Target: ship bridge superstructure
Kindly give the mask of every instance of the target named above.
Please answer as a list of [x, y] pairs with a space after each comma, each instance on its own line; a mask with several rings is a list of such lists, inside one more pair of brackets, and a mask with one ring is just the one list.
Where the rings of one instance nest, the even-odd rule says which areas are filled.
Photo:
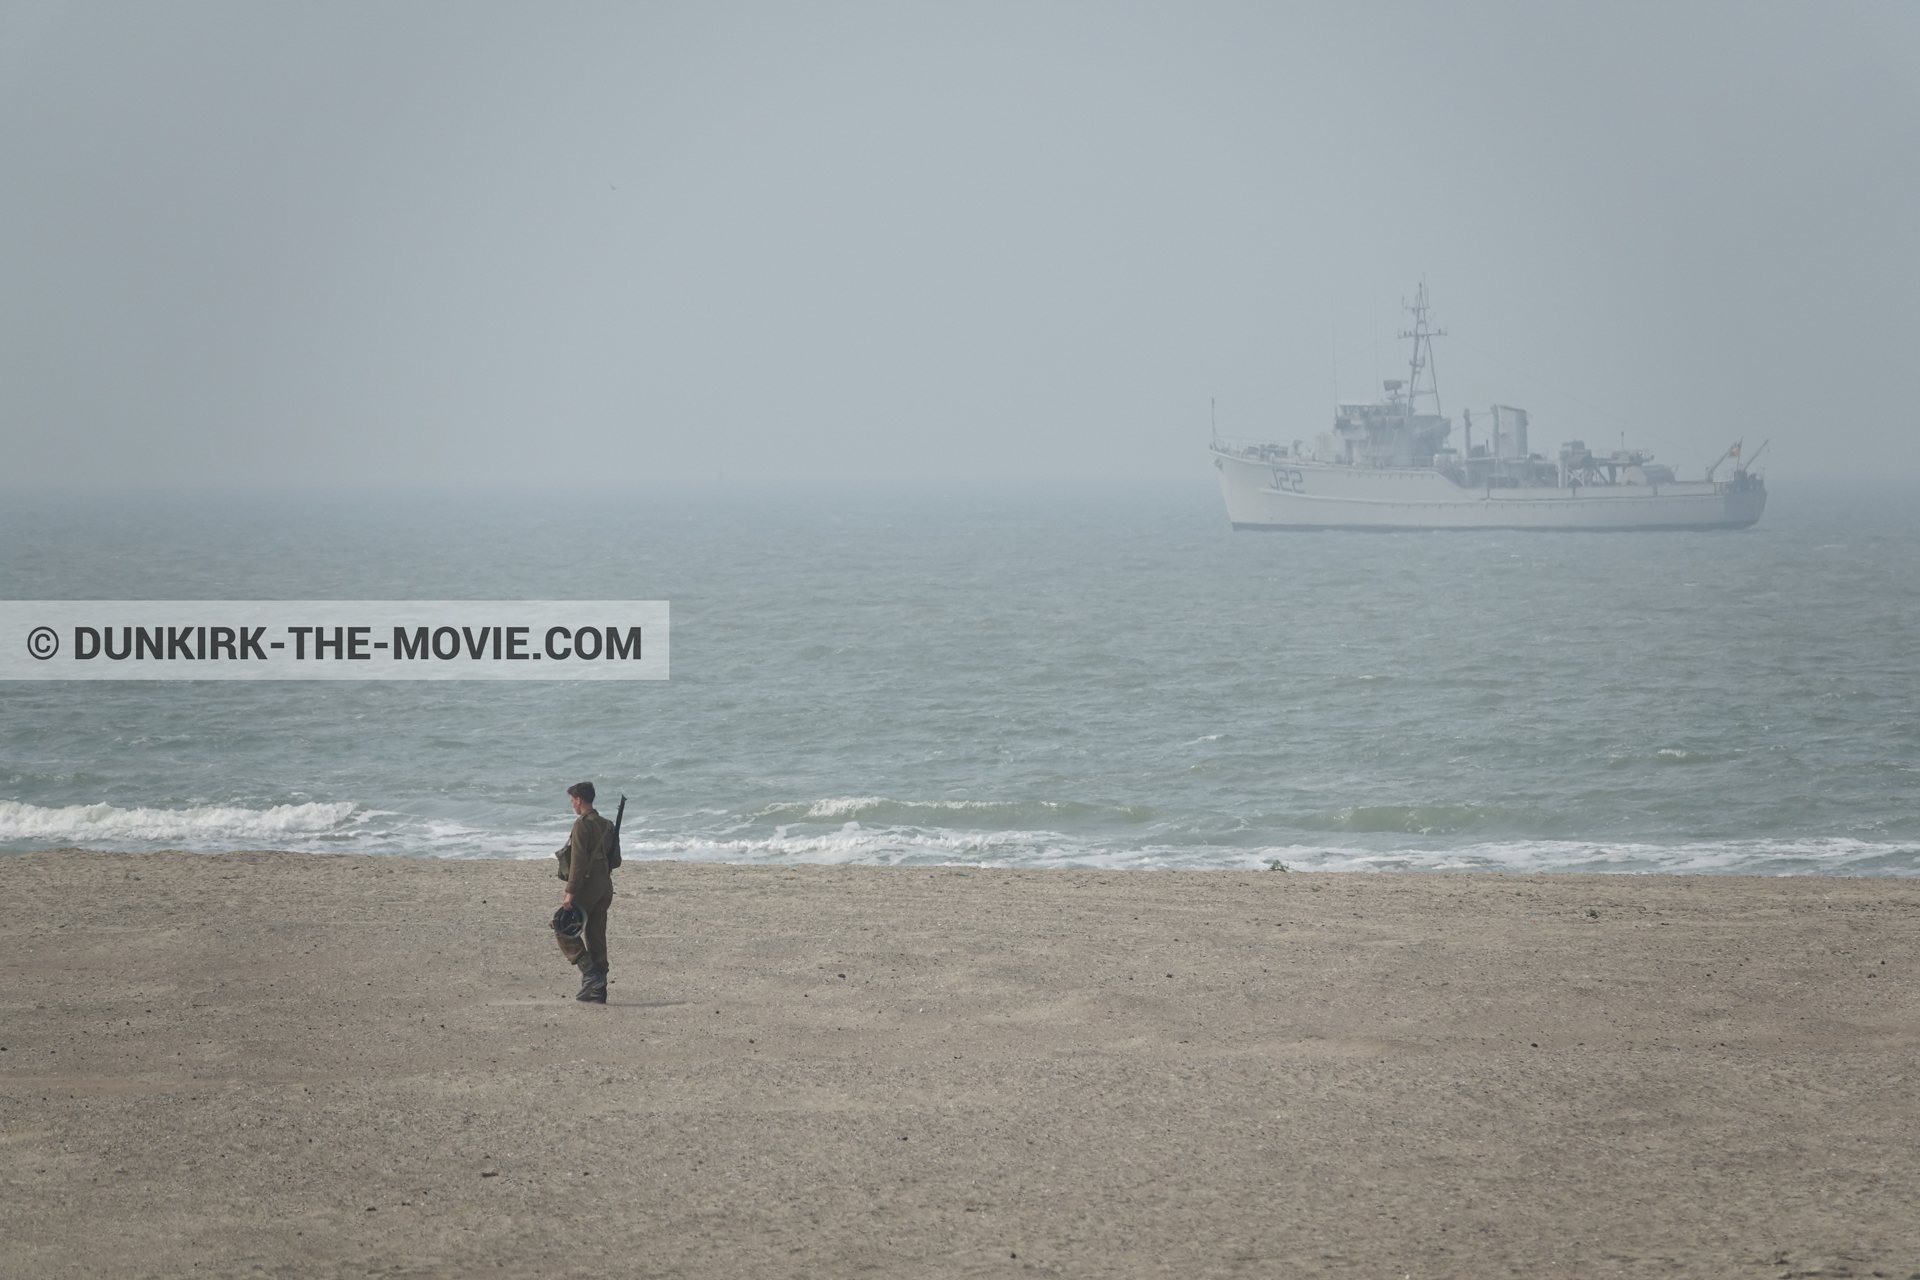
[[[1384, 381], [1384, 399], [1368, 402], [1337, 403], [1334, 429], [1324, 440], [1323, 452], [1344, 464], [1379, 468], [1430, 467], [1447, 454], [1452, 425], [1441, 408], [1432, 344], [1433, 337], [1445, 336], [1445, 331], [1434, 328], [1424, 280], [1407, 308], [1414, 325], [1398, 335], [1413, 342], [1408, 377]], [[1421, 412], [1423, 398], [1431, 403], [1431, 412]]]
[[1453, 424], [1443, 415], [1413, 413], [1402, 381], [1390, 380], [1385, 382], [1386, 398], [1376, 402], [1344, 402], [1337, 406], [1334, 427], [1326, 450], [1332, 459], [1351, 465], [1375, 467], [1427, 467], [1446, 452]]

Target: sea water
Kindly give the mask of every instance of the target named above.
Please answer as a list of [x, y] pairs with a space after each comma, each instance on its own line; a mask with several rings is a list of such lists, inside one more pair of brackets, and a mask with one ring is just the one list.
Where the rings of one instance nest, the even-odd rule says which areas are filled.
[[9, 497], [0, 511], [0, 597], [21, 599], [610, 598], [672, 601], [672, 679], [620, 684], [0, 683], [0, 853], [71, 844], [106, 850], [266, 848], [460, 858], [545, 857], [568, 831], [567, 784], [594, 779], [606, 814], [624, 792], [628, 859], [1056, 867], [1920, 874], [1920, 507], [1896, 489], [1781, 484], [1757, 528], [1711, 533], [1233, 533], [1210, 484], [1184, 480], [1128, 487], [926, 485], [605, 491]]

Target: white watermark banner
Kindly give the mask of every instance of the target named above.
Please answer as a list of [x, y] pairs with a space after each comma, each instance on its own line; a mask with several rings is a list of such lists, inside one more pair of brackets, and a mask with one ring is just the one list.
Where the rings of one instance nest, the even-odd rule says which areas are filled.
[[664, 680], [668, 678], [669, 604], [665, 601], [88, 601], [0, 601], [0, 680]]

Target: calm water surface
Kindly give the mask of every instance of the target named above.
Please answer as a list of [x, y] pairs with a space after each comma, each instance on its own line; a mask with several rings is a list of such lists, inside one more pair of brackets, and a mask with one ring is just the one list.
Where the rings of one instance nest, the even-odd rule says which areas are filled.
[[76, 843], [104, 849], [268, 847], [470, 858], [544, 856], [565, 836], [564, 785], [583, 776], [629, 798], [627, 856], [741, 862], [975, 863], [1126, 868], [1386, 868], [1920, 874], [1920, 509], [1894, 490], [1778, 485], [1763, 523], [1748, 532], [1557, 535], [1518, 533], [1234, 534], [1205, 482], [1122, 488], [708, 489], [635, 494], [291, 495], [9, 500], [0, 516], [0, 596], [12, 598], [669, 598], [673, 605], [673, 679], [627, 685], [0, 684], [0, 853]]

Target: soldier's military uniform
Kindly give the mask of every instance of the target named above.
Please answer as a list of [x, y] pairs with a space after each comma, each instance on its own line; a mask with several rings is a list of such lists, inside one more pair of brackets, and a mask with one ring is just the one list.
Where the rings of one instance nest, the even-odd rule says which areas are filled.
[[587, 998], [595, 986], [604, 999], [608, 960], [606, 937], [608, 911], [613, 893], [607, 854], [613, 834], [614, 825], [589, 806], [575, 821], [568, 843], [556, 852], [558, 876], [566, 882], [566, 891], [572, 895], [573, 905], [585, 914], [584, 937], [571, 938], [555, 934], [563, 955], [583, 972], [582, 998]]

